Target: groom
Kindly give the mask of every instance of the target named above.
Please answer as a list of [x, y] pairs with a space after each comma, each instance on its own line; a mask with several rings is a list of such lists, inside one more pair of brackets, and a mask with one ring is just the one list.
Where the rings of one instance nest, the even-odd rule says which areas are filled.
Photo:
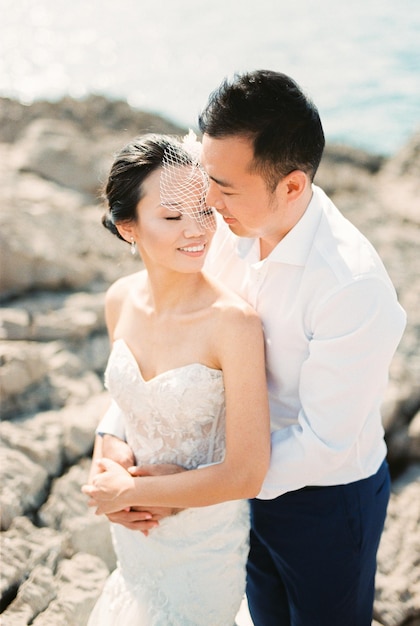
[[[377, 549], [383, 527], [389, 495], [389, 477], [380, 411], [391, 361], [405, 327], [405, 316], [385, 269], [371, 244], [345, 219], [321, 189], [312, 183], [324, 149], [324, 135], [317, 109], [290, 77], [273, 71], [253, 71], [223, 82], [210, 98], [198, 121], [203, 135], [202, 161], [210, 179], [207, 201], [222, 217], [207, 262], [207, 270], [235, 289], [258, 311], [264, 326], [271, 416], [272, 462], [259, 497], [251, 502], [251, 530], [247, 590], [249, 608], [255, 626], [371, 626]], [[123, 512], [110, 516], [114, 521], [146, 532], [165, 511]], [[104, 454], [131, 465], [132, 459], [123, 442], [107, 434], [102, 441]], [[99, 430], [123, 437], [123, 433], [103, 422]]]

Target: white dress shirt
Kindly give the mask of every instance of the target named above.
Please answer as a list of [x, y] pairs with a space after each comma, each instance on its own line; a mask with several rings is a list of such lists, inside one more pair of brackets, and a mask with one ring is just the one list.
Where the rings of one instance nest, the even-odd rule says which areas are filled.
[[[270, 499], [304, 486], [344, 484], [368, 477], [376, 472], [386, 455], [380, 409], [387, 383], [389, 366], [405, 327], [406, 316], [397, 299], [394, 287], [376, 251], [363, 235], [343, 216], [320, 188], [313, 186], [313, 197], [301, 219], [264, 260], [260, 260], [259, 239], [237, 238], [223, 223], [218, 228], [206, 261], [206, 269], [240, 294], [257, 310], [263, 322], [266, 346], [266, 360], [271, 421], [271, 462], [259, 498]], [[124, 433], [118, 407], [113, 404], [97, 430], [123, 437]]]

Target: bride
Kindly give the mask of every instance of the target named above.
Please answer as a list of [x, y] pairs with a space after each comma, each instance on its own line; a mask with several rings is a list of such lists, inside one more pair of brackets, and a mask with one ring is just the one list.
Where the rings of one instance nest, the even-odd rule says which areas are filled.
[[249, 513], [247, 499], [257, 496], [268, 468], [270, 443], [262, 326], [257, 314], [243, 301], [201, 270], [216, 226], [215, 214], [205, 203], [207, 180], [188, 144], [162, 135], [146, 135], [128, 144], [115, 158], [105, 189], [108, 209], [103, 221], [106, 227], [140, 253], [145, 269], [115, 281], [106, 296], [106, 318], [112, 347], [104, 379], [113, 401], [112, 409], [123, 415], [126, 439], [134, 455], [135, 465], [167, 464], [179, 466], [179, 472], [162, 476], [141, 476], [108, 459], [100, 459], [100, 447], [94, 454], [96, 470], [83, 490], [99, 515], [140, 507], [171, 507], [176, 513], [157, 522], [155, 528], [144, 533], [116, 524], [111, 524], [118, 565], [108, 580], [90, 618], [89, 626], [210, 626], [232, 626], [245, 590], [245, 564], [248, 552]]

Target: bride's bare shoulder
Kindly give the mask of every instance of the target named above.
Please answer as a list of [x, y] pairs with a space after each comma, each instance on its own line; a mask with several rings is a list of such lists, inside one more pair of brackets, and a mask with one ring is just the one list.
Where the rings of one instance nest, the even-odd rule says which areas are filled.
[[143, 269], [142, 271], [131, 274], [120, 278], [113, 283], [108, 289], [106, 293], [106, 304], [111, 305], [121, 303], [125, 300], [128, 295], [133, 288], [138, 287], [143, 284], [145, 272]]
[[139, 287], [143, 284], [144, 280], [145, 270], [131, 274], [126, 275], [128, 276], [123, 276], [117, 280], [109, 287], [106, 293], [106, 299], [111, 301], [124, 299], [130, 291], [134, 288]]
[[253, 328], [258, 332], [261, 327], [261, 321], [255, 309], [239, 295], [212, 277], [210, 283], [216, 296], [212, 307], [219, 333], [223, 328], [223, 334], [226, 332], [232, 332], [232, 329], [240, 333]]
[[216, 298], [216, 302], [222, 311], [226, 309], [236, 310], [245, 314], [247, 313], [251, 315], [256, 314], [254, 309], [238, 294], [226, 286], [216, 278], [207, 276], [208, 282], [215, 294]]
[[128, 303], [130, 298], [130, 292], [140, 285], [144, 282], [144, 272], [142, 271], [121, 278], [112, 284], [107, 291], [105, 298], [105, 319], [109, 335], [112, 341], [114, 336], [114, 332], [122, 311], [126, 303]]

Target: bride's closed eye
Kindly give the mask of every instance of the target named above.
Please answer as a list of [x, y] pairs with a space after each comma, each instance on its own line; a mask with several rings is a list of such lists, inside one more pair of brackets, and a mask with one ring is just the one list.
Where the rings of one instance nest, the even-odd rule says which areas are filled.
[[214, 212], [213, 208], [209, 207], [207, 207], [207, 208], [200, 211], [200, 215], [205, 216], [211, 216], [215, 213]]

